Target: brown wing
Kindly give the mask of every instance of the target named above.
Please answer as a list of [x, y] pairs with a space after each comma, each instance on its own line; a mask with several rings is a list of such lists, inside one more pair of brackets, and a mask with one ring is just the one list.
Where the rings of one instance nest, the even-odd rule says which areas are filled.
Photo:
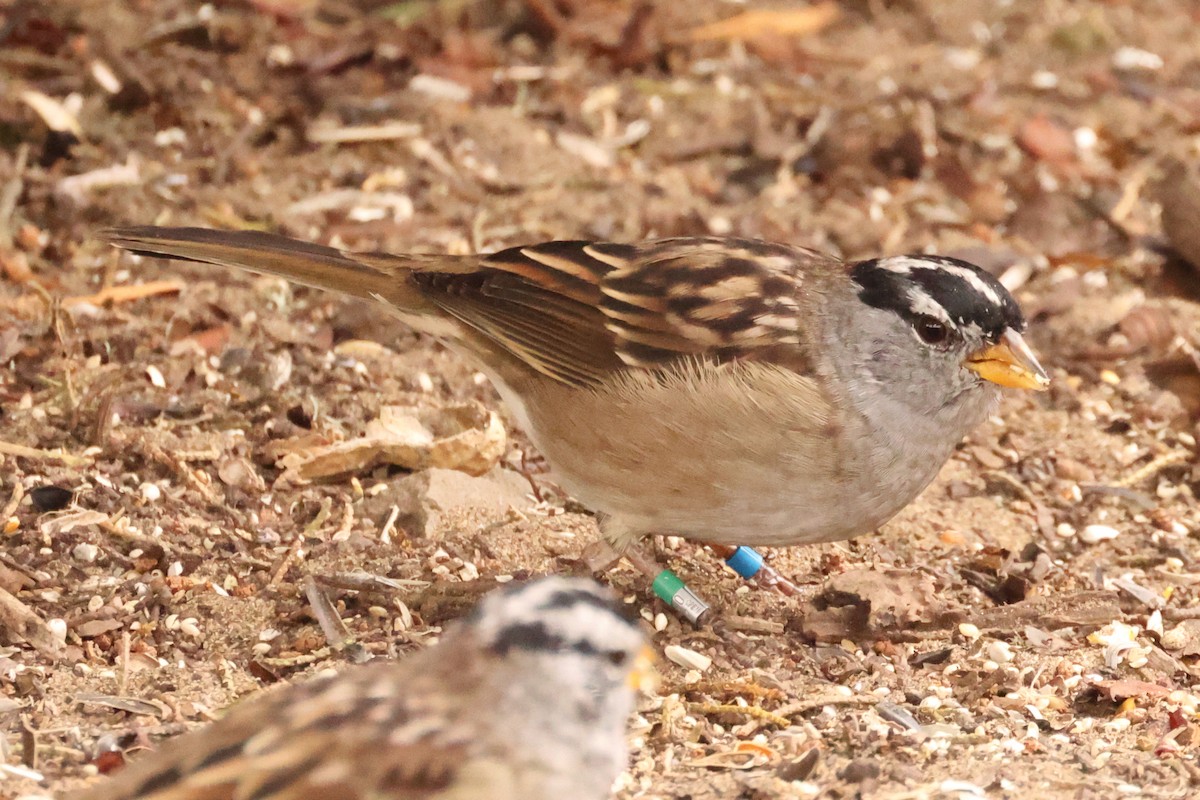
[[[777, 358], [795, 369], [805, 367], [798, 298], [804, 273], [815, 263], [833, 263], [828, 258], [809, 251], [759, 241], [709, 238], [680, 238], [631, 245], [569, 241], [514, 248], [484, 257], [475, 272], [450, 272], [433, 265], [427, 270], [413, 269], [411, 276], [426, 298], [463, 323], [543, 373], [569, 385], [594, 386], [614, 370], [632, 367], [658, 368], [688, 356], [719, 361]], [[359, 256], [372, 266], [382, 266], [374, 256]]]
[[209, 727], [182, 736], [108, 780], [102, 780], [74, 800], [308, 800], [325, 797], [347, 800], [434, 800], [451, 787], [468, 754], [467, 729], [452, 725], [436, 706], [446, 697], [410, 691], [404, 680], [405, 671], [390, 663], [357, 668], [331, 679], [292, 686], [249, 701]]

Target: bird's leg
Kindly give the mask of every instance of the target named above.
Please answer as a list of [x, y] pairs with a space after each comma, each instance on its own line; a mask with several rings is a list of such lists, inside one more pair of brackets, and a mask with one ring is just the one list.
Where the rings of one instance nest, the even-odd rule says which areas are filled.
[[634, 567], [653, 579], [652, 587], [655, 594], [687, 621], [698, 626], [704, 622], [710, 611], [710, 606], [689, 588], [679, 576], [671, 570], [663, 567], [637, 544], [630, 544], [623, 555]]
[[711, 544], [710, 548], [714, 553], [723, 559], [727, 565], [743, 578], [754, 581], [760, 586], [767, 589], [774, 589], [787, 596], [797, 596], [798, 587], [776, 570], [765, 562], [761, 554], [747, 546], [734, 547], [723, 545]]
[[597, 515], [602, 533], [601, 539], [587, 547], [582, 554], [582, 561], [595, 573], [604, 572], [611, 568], [623, 557], [636, 569], [651, 578], [654, 593], [687, 621], [695, 625], [701, 625], [710, 613], [710, 606], [696, 594], [672, 571], [663, 567], [655, 558], [647, 554], [637, 542], [639, 535], [628, 530], [605, 515]]
[[601, 538], [585, 547], [581, 555], [582, 562], [591, 573], [598, 574], [606, 572], [615, 566], [623, 556], [623, 552], [619, 549], [605, 536], [601, 536]]

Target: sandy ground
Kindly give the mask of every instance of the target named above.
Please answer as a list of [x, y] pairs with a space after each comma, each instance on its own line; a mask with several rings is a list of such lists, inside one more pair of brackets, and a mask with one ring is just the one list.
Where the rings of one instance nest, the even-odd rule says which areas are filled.
[[[1077, 798], [1194, 796], [1200, 783], [1197, 418], [1200, 414], [1200, 214], [1185, 166], [1200, 156], [1200, 16], [1189, 2], [843, 2], [817, 6], [697, 0], [686, 4], [567, 0], [409, 2], [17, 0], [0, 7], [0, 569], [6, 644], [0, 652], [5, 797], [59, 793], [122, 760], [97, 749], [143, 748], [201, 722], [258, 687], [348, 663], [347, 652], [397, 656], [419, 647], [499, 577], [570, 571], [596, 525], [536, 470], [536, 457], [475, 367], [366, 306], [266, 279], [119, 256], [88, 236], [101, 225], [144, 222], [262, 228], [363, 249], [471, 252], [538, 240], [736, 233], [815, 246], [848, 258], [927, 250], [969, 258], [1004, 277], [1031, 316], [1031, 339], [1055, 377], [1052, 392], [1014, 397], [953, 456], [933, 487], [874, 536], [767, 555], [803, 588], [796, 599], [747, 589], [702, 548], [666, 541], [658, 554], [716, 607], [717, 621], [696, 630], [665, 613], [642, 575], [622, 566], [606, 579], [644, 614], [658, 648], [677, 643], [713, 659], [703, 672], [663, 662], [664, 686], [643, 701], [619, 798]], [[436, 420], [462, 406], [495, 410], [510, 430], [499, 465], [482, 477], [354, 464], [348, 473], [304, 484], [286, 480], [287, 455], [357, 437], [384, 413], [415, 413]], [[311, 614], [311, 594], [332, 600], [355, 646], [336, 651]], [[785, 12], [761, 27], [746, 9]]]

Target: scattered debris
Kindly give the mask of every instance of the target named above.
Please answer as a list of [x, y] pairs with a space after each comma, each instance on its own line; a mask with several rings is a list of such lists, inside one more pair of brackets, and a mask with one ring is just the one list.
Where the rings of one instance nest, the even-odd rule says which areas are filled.
[[279, 479], [284, 485], [368, 470], [380, 464], [390, 464], [413, 470], [433, 468], [456, 469], [472, 475], [480, 475], [494, 467], [503, 454], [506, 438], [497, 415], [474, 404], [447, 407], [433, 414], [406, 407], [384, 407], [378, 418], [367, 425], [364, 436], [328, 445], [310, 446], [305, 436], [293, 447], [283, 446], [277, 447], [279, 465], [285, 470]]

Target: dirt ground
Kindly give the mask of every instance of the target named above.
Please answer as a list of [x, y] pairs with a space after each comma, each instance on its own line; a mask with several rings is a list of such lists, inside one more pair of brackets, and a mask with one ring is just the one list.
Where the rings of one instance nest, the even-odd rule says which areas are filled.
[[[1200, 468], [1196, 442], [1200, 404], [1200, 182], [1186, 167], [1200, 159], [1200, 11], [1188, 0], [1081, 2], [874, 0], [822, 4], [597, 0], [218, 0], [10, 0], [0, 7], [0, 581], [3, 797], [57, 794], [195, 724], [258, 688], [373, 655], [400, 655], [422, 646], [499, 577], [573, 571], [596, 526], [586, 511], [558, 493], [474, 366], [362, 304], [245, 275], [119, 255], [89, 236], [105, 224], [156, 223], [264, 228], [359, 249], [472, 252], [537, 240], [735, 233], [814, 246], [848, 258], [928, 250], [968, 258], [1003, 276], [1031, 317], [1030, 339], [1055, 377], [1050, 393], [1015, 396], [959, 449], [932, 488], [878, 533], [845, 543], [767, 553], [773, 565], [802, 586], [800, 598], [748, 590], [704, 549], [666, 539], [658, 554], [716, 607], [716, 621], [696, 630], [663, 611], [643, 575], [623, 566], [606, 577], [646, 618], [658, 649], [676, 644], [713, 659], [702, 671], [662, 661], [663, 684], [634, 720], [631, 771], [619, 781], [619, 798], [1168, 798], [1200, 794]], [[447, 410], [475, 402], [501, 415], [510, 434], [498, 467], [481, 476], [353, 463], [347, 473], [309, 482], [290, 480], [288, 457], [355, 438], [395, 406], [445, 427]], [[347, 630], [322, 630], [312, 610], [325, 597]]]

